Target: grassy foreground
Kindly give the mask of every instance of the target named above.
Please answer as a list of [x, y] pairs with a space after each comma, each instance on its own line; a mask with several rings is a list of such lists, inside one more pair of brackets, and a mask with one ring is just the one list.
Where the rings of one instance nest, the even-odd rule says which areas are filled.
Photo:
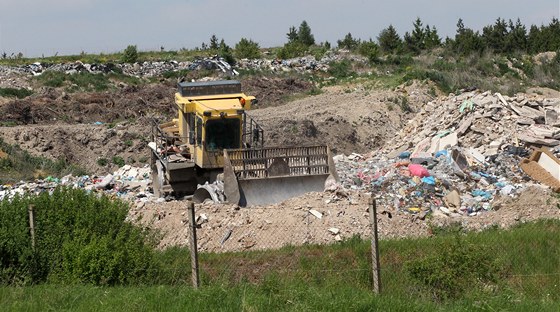
[[80, 284], [74, 285], [45, 284], [27, 287], [0, 287], [0, 305], [3, 311], [65, 310], [70, 311], [196, 311], [200, 310], [219, 311], [265, 311], [278, 310], [301, 311], [490, 311], [560, 311], [560, 220], [549, 220], [524, 224], [507, 231], [493, 229], [478, 233], [463, 233], [460, 228], [449, 228], [437, 231], [433, 237], [420, 239], [386, 240], [381, 242], [382, 294], [377, 296], [371, 292], [370, 250], [368, 242], [355, 237], [337, 245], [290, 247], [275, 251], [215, 254], [201, 254], [202, 286], [198, 291], [188, 286], [187, 251], [181, 248], [165, 254], [166, 262], [183, 263], [172, 270], [179, 282], [146, 285], [103, 287]]

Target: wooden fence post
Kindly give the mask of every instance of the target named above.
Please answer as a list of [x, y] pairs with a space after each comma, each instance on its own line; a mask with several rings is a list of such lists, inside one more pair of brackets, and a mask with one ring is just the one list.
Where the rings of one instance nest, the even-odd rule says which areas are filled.
[[376, 294], [379, 294], [381, 291], [380, 268], [379, 256], [378, 239], [377, 217], [376, 208], [376, 203], [373, 193], [368, 201], [369, 209], [369, 213], [372, 232], [371, 247], [372, 256], [373, 276], [373, 289]]
[[32, 250], [35, 251], [35, 226], [35, 221], [34, 206], [35, 205], [31, 204], [28, 206], [29, 220], [30, 234], [31, 238]]
[[198, 254], [197, 246], [196, 227], [195, 210], [194, 206], [194, 202], [190, 201], [189, 200], [188, 205], [189, 233], [189, 242], [191, 257], [192, 281], [194, 288], [198, 288], [200, 283], [199, 277]]

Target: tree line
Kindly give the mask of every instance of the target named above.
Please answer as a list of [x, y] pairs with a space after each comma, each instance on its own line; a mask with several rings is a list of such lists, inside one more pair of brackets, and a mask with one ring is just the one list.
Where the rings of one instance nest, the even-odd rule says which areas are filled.
[[[353, 37], [350, 32], [343, 38], [337, 41], [337, 48], [349, 50], [366, 56], [373, 61], [381, 54], [408, 54], [415, 55], [438, 48], [443, 48], [447, 51], [461, 55], [476, 53], [491, 52], [499, 54], [527, 53], [532, 54], [549, 51], [560, 51], [560, 21], [553, 17], [549, 24], [539, 26], [531, 25], [528, 30], [519, 18], [515, 21], [499, 18], [492, 24], [486, 26], [480, 31], [466, 27], [462, 19], [458, 19], [455, 36], [443, 38], [439, 35], [436, 26], [425, 25], [419, 17], [412, 24], [412, 29], [408, 31], [401, 37], [392, 24], [380, 31], [375, 40], [363, 40]], [[278, 58], [288, 58], [302, 56], [313, 51], [328, 50], [333, 48], [328, 41], [316, 43], [310, 25], [304, 20], [298, 28], [291, 26], [286, 35], [287, 41], [277, 52]], [[236, 45], [233, 54], [237, 57], [255, 58], [260, 56], [258, 43], [243, 37]], [[224, 51], [224, 45], [223, 38], [218, 46], [216, 37], [212, 36], [209, 47], [203, 43], [202, 49], [214, 49], [218, 51]]]

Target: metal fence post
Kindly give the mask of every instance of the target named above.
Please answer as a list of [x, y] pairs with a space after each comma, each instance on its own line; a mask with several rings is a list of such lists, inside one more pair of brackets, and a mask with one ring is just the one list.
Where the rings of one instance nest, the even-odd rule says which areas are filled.
[[376, 294], [379, 294], [381, 291], [380, 268], [379, 256], [378, 239], [377, 218], [376, 207], [376, 203], [373, 193], [368, 201], [369, 209], [369, 213], [372, 232], [371, 247], [372, 256], [373, 278], [373, 289]]
[[191, 257], [192, 281], [194, 288], [198, 288], [200, 283], [199, 277], [198, 254], [197, 247], [196, 226], [195, 213], [194, 202], [190, 201], [189, 200], [188, 205], [189, 233], [189, 242]]
[[32, 250], [35, 251], [36, 240], [35, 239], [35, 221], [34, 206], [35, 205], [31, 204], [28, 206], [29, 220], [30, 234], [31, 238]]

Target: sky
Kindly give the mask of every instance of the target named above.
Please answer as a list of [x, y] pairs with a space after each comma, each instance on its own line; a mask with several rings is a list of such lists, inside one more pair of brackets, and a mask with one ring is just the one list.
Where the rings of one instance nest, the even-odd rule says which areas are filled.
[[88, 53], [112, 53], [121, 51], [129, 45], [136, 45], [140, 51], [158, 50], [163, 46], [166, 50], [191, 49], [202, 46], [214, 34], [232, 47], [242, 38], [252, 39], [262, 47], [282, 46], [287, 40], [286, 34], [291, 26], [298, 27], [303, 20], [307, 21], [317, 42], [329, 41], [333, 46], [349, 32], [355, 38], [375, 40], [380, 31], [392, 24], [401, 36], [412, 29], [412, 24], [418, 16], [425, 25], [435, 26], [442, 38], [454, 36], [458, 19], [462, 18], [466, 27], [481, 31], [483, 27], [494, 23], [497, 18], [519, 20], [527, 26], [547, 24], [560, 15], [560, 0], [368, 0], [188, 0], [0, 0], [0, 52], [15, 53], [22, 52], [24, 56], [31, 57]]

